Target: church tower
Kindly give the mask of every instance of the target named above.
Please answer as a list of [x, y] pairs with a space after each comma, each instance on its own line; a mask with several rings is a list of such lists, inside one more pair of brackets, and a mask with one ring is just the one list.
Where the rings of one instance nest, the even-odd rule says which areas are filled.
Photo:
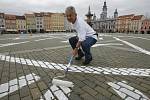
[[90, 10], [90, 5], [89, 8], [87, 15], [86, 13], [87, 21], [87, 23], [91, 26], [92, 26], [91, 22], [93, 14], [92, 14]]
[[103, 7], [102, 12], [100, 16], [100, 18], [104, 20], [107, 19], [107, 7], [106, 2], [105, 0]]
[[117, 9], [115, 9], [114, 16], [114, 18], [117, 18], [118, 17], [118, 13]]

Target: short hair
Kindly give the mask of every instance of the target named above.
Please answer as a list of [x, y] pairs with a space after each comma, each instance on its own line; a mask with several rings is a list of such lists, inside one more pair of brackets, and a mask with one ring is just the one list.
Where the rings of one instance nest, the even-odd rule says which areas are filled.
[[72, 12], [76, 14], [76, 11], [74, 7], [72, 6], [70, 6], [66, 8], [65, 12]]

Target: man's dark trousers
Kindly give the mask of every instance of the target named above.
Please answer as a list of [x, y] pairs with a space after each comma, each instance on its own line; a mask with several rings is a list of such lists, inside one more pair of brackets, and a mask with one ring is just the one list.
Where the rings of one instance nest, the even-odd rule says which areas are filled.
[[[85, 61], [93, 60], [92, 59], [92, 55], [90, 51], [91, 46], [95, 44], [97, 41], [95, 38], [91, 37], [86, 37], [86, 41], [85, 39], [81, 44], [82, 50], [79, 48], [78, 51], [78, 56], [82, 56], [81, 57], [85, 55]], [[72, 48], [75, 49], [76, 45], [78, 41], [78, 37], [76, 36], [72, 37], [69, 39], [69, 42]], [[83, 50], [83, 52], [81, 51]]]

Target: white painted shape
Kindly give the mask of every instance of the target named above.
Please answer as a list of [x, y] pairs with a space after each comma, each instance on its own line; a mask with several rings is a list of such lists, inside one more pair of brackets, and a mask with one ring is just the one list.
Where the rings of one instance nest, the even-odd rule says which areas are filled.
[[143, 94], [143, 93], [136, 89], [135, 89], [134, 93], [135, 92], [139, 94], [143, 97], [142, 100], [144, 99], [149, 100], [149, 98]]
[[69, 43], [69, 41], [67, 40], [65, 41], [60, 41], [63, 43]]
[[118, 90], [120, 87], [120, 86], [111, 82], [108, 82], [108, 86], [109, 85]]
[[55, 85], [53, 85], [49, 88], [53, 91], [56, 91], [60, 89]]
[[[9, 85], [8, 83], [14, 84], [12, 83], [16, 81], [16, 79], [13, 80], [12, 80], [7, 83], [1, 84], [0, 87], [0, 98], [2, 98], [4, 96], [8, 95], [8, 94], [13, 92], [17, 90], [18, 90], [18, 85], [13, 86], [15, 87], [11, 86], [10, 89], [8, 89]], [[18, 77], [22, 80], [19, 80], [19, 87], [20, 89], [28, 84], [27, 83], [26, 81], [27, 80], [28, 82], [28, 79], [27, 79], [25, 80], [23, 77], [24, 76], [21, 76], [22, 78]], [[40, 79], [41, 78], [35, 75], [37, 74], [32, 73], [32, 74], [34, 77], [36, 81]], [[31, 74], [25, 76], [26, 77], [31, 76], [29, 75]], [[30, 84], [33, 83], [32, 81]]]
[[15, 85], [18, 84], [17, 79], [16, 79], [9, 81], [9, 86]]
[[122, 82], [117, 82], [117, 84], [126, 88], [132, 91], [133, 89], [134, 91], [134, 88]]
[[9, 84], [7, 83], [3, 83], [5, 84], [1, 84], [0, 87], [0, 94], [4, 92], [8, 92]]
[[22, 76], [18, 78], [20, 79], [18, 80], [25, 79], [25, 76]]
[[28, 85], [35, 82], [34, 80], [29, 80], [28, 82], [27, 80]]
[[106, 44], [96, 44], [91, 47], [95, 47], [104, 46], [115, 45], [122, 45], [124, 44], [114, 43], [108, 43]]
[[26, 59], [25, 59], [28, 65], [33, 65], [31, 61], [32, 60]]
[[24, 41], [24, 42], [12, 43], [4, 44], [1, 46], [0, 47], [12, 46], [13, 45], [21, 44], [31, 42], [29, 41]]
[[65, 94], [67, 94], [71, 92], [70, 88], [64, 87], [65, 86], [60, 86], [61, 90], [62, 89]]
[[148, 55], [150, 55], [150, 52], [142, 48], [128, 42], [115, 37], [114, 36], [115, 39], [122, 42], [126, 44], [139, 51]]
[[68, 99], [65, 95], [61, 90], [59, 90], [53, 93], [57, 96], [58, 100], [68, 100]]
[[28, 74], [30, 75], [25, 76], [27, 81], [33, 80], [34, 78], [32, 74]]
[[103, 40], [103, 38], [99, 38], [99, 40]]
[[[94, 68], [96, 67], [91, 68], [91, 70], [96, 70], [93, 72], [87, 71], [85, 66], [80, 66], [72, 65], [68, 68], [73, 69], [77, 69], [75, 70], [71, 70], [71, 72], [80, 72], [98, 74], [97, 72], [99, 72], [100, 75], [102, 71], [104, 74], [108, 74], [121, 75], [127, 75], [140, 76], [144, 76], [148, 77], [150, 76], [150, 72], [144, 73], [146, 70], [150, 71], [150, 69], [142, 69], [141, 71], [140, 68], [111, 68], [111, 69], [107, 67], [103, 68], [104, 67], [100, 67]], [[64, 67], [68, 65], [59, 66], [58, 64], [54, 63], [50, 63], [42, 61], [42, 62], [50, 65], [47, 67], [46, 68], [55, 69], [64, 70], [64, 69], [60, 67]], [[38, 64], [38, 61], [32, 60], [31, 60], [34, 66], [40, 67], [44, 67], [45, 68], [45, 65], [42, 65], [42, 66]], [[112, 71], [113, 69], [116, 70], [126, 70], [128, 74], [122, 72], [124, 71], [120, 71], [120, 73], [114, 74], [115, 70], [114, 72]], [[1, 55], [3, 59], [0, 60], [5, 60], [5, 57], [10, 57], [8, 56]], [[19, 58], [23, 60], [23, 62], [26, 60], [30, 60], [29, 59]], [[25, 64], [26, 64], [26, 63], [18, 62], [15, 63]], [[10, 60], [10, 61], [7, 62], [14, 62]], [[138, 71], [138, 70], [140, 70], [140, 74]], [[51, 67], [53, 66], [56, 68]], [[142, 72], [143, 70], [143, 74]], [[131, 70], [128, 70], [129, 69]]]
[[19, 58], [15, 58], [15, 60], [17, 63], [21, 63], [20, 59]]
[[42, 67], [47, 68], [49, 68], [42, 62], [44, 61], [37, 61]]
[[[113, 89], [119, 96], [126, 100], [129, 100], [129, 97], [131, 97], [135, 100], [150, 100], [150, 99], [138, 90], [133, 87], [128, 85], [126, 81], [121, 81], [123, 82], [108, 82], [108, 86], [109, 84]], [[116, 89], [116, 85], [119, 85], [121, 87], [118, 89]], [[125, 99], [126, 97], [126, 95], [128, 99]]]
[[136, 99], [129, 97], [128, 97], [124, 100], [136, 100]]
[[54, 97], [49, 89], [44, 95], [44, 96], [46, 100], [50, 100], [54, 99]]
[[[70, 88], [67, 87], [60, 86], [61, 90], [56, 85], [53, 85], [50, 88], [54, 94], [58, 98], [58, 100], [68, 100], [68, 99], [65, 94], [69, 94], [71, 91]], [[51, 95], [54, 96], [50, 93], [50, 96], [49, 95], [48, 96], [51, 97]], [[64, 93], [66, 93], [64, 94]], [[48, 99], [47, 100], [48, 100]]]
[[25, 79], [21, 79], [20, 81], [19, 79], [19, 86], [20, 88], [26, 85], [27, 85], [27, 81]]
[[52, 38], [45, 38], [43, 39], [33, 40], [37, 42], [38, 41], [46, 40], [50, 39], [54, 39]]
[[30, 61], [32, 62], [34, 66], [40, 66], [37, 61], [33, 60]]
[[11, 93], [17, 90], [18, 90], [18, 85], [14, 85], [9, 88], [9, 93]]
[[66, 70], [61, 67], [57, 65], [54, 65], [54, 68], [57, 69], [62, 70]]

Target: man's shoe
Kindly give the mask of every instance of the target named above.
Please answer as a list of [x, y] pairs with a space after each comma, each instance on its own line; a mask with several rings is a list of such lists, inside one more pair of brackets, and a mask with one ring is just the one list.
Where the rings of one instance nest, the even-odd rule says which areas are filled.
[[83, 56], [77, 56], [79, 57], [75, 57], [75, 60], [81, 60]]
[[86, 59], [83, 63], [83, 65], [87, 65], [92, 61], [92, 57], [91, 59], [87, 60]]
[[87, 65], [91, 62], [89, 61], [85, 61], [84, 60], [83, 65]]

